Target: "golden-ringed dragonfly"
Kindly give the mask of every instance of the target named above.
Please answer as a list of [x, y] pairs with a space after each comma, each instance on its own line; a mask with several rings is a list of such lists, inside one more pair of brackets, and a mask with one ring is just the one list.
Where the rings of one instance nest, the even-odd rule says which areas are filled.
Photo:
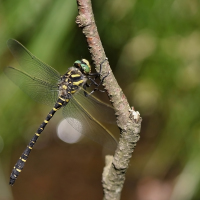
[[[5, 74], [17, 85], [35, 101], [54, 106], [45, 119], [39, 127], [30, 141], [27, 147], [15, 165], [12, 171], [9, 184], [13, 185], [22, 170], [33, 147], [49, 121], [59, 108], [63, 108], [63, 114], [69, 124], [76, 130], [88, 136], [94, 140], [108, 148], [115, 149], [117, 142], [113, 135], [109, 132], [101, 122], [102, 121], [112, 121], [114, 114], [108, 110], [114, 110], [110, 105], [104, 103], [90, 94], [99, 89], [102, 82], [96, 84], [96, 78], [101, 74], [97, 73], [91, 73], [91, 67], [88, 61], [85, 59], [75, 61], [72, 67], [68, 68], [67, 72], [62, 76], [53, 68], [41, 61], [28, 51], [24, 46], [14, 39], [9, 39], [7, 43], [8, 47], [13, 55], [20, 64], [20, 68], [8, 67], [5, 70]], [[93, 91], [89, 93], [85, 89], [93, 84], [95, 87]], [[81, 123], [81, 128], [77, 121], [77, 120]], [[106, 75], [102, 80], [108, 76]], [[100, 69], [101, 71], [101, 64]]]

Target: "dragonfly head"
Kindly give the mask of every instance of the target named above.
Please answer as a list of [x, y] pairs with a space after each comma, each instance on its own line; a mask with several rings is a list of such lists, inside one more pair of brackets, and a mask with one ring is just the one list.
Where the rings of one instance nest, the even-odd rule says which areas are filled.
[[74, 67], [79, 68], [80, 71], [85, 74], [89, 74], [91, 71], [91, 67], [89, 61], [85, 59], [80, 59], [82, 60], [78, 60], [74, 62]]

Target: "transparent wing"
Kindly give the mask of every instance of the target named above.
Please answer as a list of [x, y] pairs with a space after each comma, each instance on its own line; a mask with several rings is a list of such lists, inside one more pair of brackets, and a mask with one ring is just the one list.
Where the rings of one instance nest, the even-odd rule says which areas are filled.
[[[107, 104], [100, 100], [96, 97], [92, 95], [90, 95], [87, 91], [82, 88], [80, 88], [79, 92], [75, 93], [73, 96], [74, 99], [79, 102], [83, 105], [85, 110], [91, 114], [92, 116], [96, 116], [96, 118], [100, 121], [112, 124], [116, 124], [116, 119], [114, 109], [112, 106]], [[89, 95], [86, 97], [84, 93], [85, 92]]]
[[60, 78], [60, 74], [54, 69], [48, 65], [44, 63], [37, 58], [26, 49], [22, 44], [17, 41], [13, 39], [9, 39], [7, 43], [8, 47], [13, 55], [17, 60], [19, 63], [21, 68], [20, 69], [33, 77], [35, 77], [41, 80], [48, 82], [52, 85], [58, 84], [57, 83]]
[[42, 80], [41, 80], [15, 68], [11, 67], [7, 67], [4, 71], [5, 73], [15, 84], [19, 86], [19, 88], [32, 98], [32, 99], [36, 101], [44, 104], [53, 105], [56, 101], [58, 97], [58, 89], [56, 86], [58, 85], [51, 85], [53, 84]]
[[[97, 114], [93, 114], [96, 112], [89, 112], [92, 110], [87, 110], [88, 106], [84, 106], [90, 103], [94, 104], [90, 98], [89, 102], [85, 102], [86, 98], [87, 101], [87, 98], [82, 95], [80, 99], [84, 100], [85, 101], [84, 102], [80, 102], [76, 97], [78, 97], [80, 92], [77, 93], [77, 94], [73, 96], [73, 97], [65, 107], [64, 106], [63, 113], [64, 117], [66, 118], [68, 122], [74, 129], [83, 134], [89, 137], [93, 140], [101, 144], [107, 148], [112, 150], [116, 149], [117, 143], [117, 141], [110, 131], [103, 125], [99, 119], [99, 116], [103, 115], [103, 110], [99, 110], [91, 105], [97, 112]], [[103, 104], [101, 104], [101, 109], [103, 106]], [[81, 123], [77, 123], [77, 119], [79, 122]], [[82, 99], [84, 97], [85, 99]], [[96, 97], [95, 100], [97, 100]], [[105, 109], [107, 108], [106, 106]]]

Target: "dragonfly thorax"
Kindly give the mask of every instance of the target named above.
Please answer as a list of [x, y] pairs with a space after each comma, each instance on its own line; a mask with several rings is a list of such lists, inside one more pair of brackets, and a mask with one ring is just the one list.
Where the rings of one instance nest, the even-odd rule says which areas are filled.
[[71, 67], [62, 77], [61, 75], [61, 79], [58, 85], [59, 89], [59, 96], [67, 100], [72, 98], [70, 97], [75, 93], [86, 83], [87, 79], [87, 77], [78, 69], [74, 67]]

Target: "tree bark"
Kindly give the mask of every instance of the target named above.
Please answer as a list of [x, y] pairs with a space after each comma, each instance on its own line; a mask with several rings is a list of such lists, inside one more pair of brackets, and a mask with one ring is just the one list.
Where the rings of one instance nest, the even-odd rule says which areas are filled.
[[[108, 77], [104, 79], [103, 84], [108, 93], [111, 102], [114, 108], [118, 127], [119, 127], [121, 136], [116, 150], [114, 156], [106, 156], [106, 165], [104, 169], [102, 180], [103, 187], [104, 193], [104, 200], [119, 200], [121, 196], [121, 193], [125, 179], [125, 174], [127, 170], [129, 162], [136, 144], [139, 139], [139, 135], [141, 127], [141, 122], [142, 120], [139, 114], [136, 110], [135, 112], [133, 106], [131, 109], [126, 98], [122, 90], [119, 86], [113, 74], [108, 61], [105, 61], [102, 65], [101, 78], [109, 73]], [[78, 8], [79, 13], [76, 19], [76, 22], [81, 29], [86, 38], [88, 44], [88, 48], [95, 66], [96, 70], [99, 71], [99, 66], [106, 58], [106, 57], [96, 26], [92, 9], [91, 0], [77, 0]]]

